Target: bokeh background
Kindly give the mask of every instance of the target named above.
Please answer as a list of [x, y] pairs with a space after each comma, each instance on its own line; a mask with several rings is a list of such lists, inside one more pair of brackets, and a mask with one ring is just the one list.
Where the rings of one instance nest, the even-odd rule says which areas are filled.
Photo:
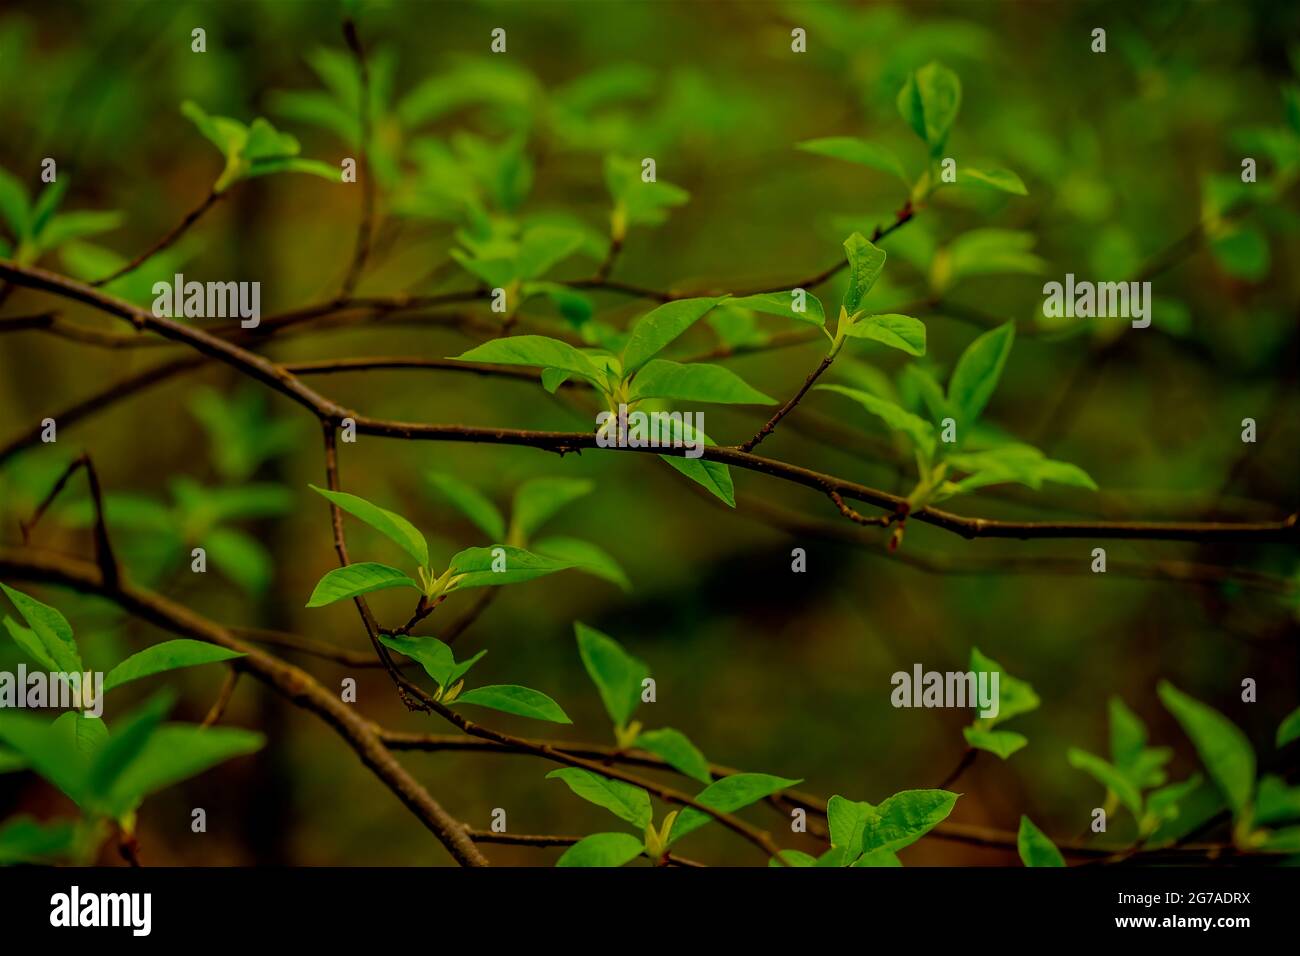
[[[1300, 437], [1297, 361], [1300, 8], [1288, 3], [543, 3], [373, 3], [355, 12], [376, 81], [377, 242], [359, 294], [430, 293], [475, 285], [449, 256], [470, 195], [492, 214], [582, 223], [591, 241], [553, 275], [578, 279], [595, 271], [608, 230], [605, 155], [654, 156], [659, 176], [691, 193], [662, 226], [632, 229], [613, 274], [654, 288], [723, 289], [797, 281], [838, 261], [844, 236], [891, 220], [907, 189], [883, 173], [796, 150], [803, 139], [853, 135], [890, 147], [919, 171], [925, 150], [897, 114], [895, 97], [909, 71], [937, 59], [960, 74], [964, 99], [948, 152], [962, 160], [992, 159], [1020, 173], [1029, 196], [951, 189], [885, 242], [889, 265], [870, 302], [881, 308], [932, 297], [935, 258], [970, 230], [994, 227], [1031, 235], [1033, 254], [991, 274], [960, 274], [927, 309], [930, 367], [943, 375], [982, 327], [1011, 318], [1021, 332], [987, 418], [1002, 429], [1090, 472], [1102, 491], [993, 489], [953, 504], [962, 514], [1010, 518], [1275, 519], [1296, 511]], [[1160, 677], [1218, 707], [1251, 735], [1264, 767], [1285, 770], [1272, 731], [1297, 702], [1297, 557], [1292, 547], [1110, 542], [1108, 574], [1088, 573], [1092, 541], [973, 541], [913, 523], [895, 556], [879, 529], [856, 529], [817, 493], [737, 470], [733, 512], [651, 457], [363, 438], [342, 448], [343, 487], [411, 517], [447, 555], [483, 537], [429, 487], [428, 472], [452, 473], [505, 506], [519, 482], [540, 475], [591, 478], [596, 490], [560, 514], [548, 530], [596, 541], [626, 568], [632, 591], [576, 573], [505, 589], [456, 648], [490, 651], [473, 676], [545, 689], [576, 721], [554, 737], [613, 742], [573, 642], [574, 619], [606, 630], [652, 666], [660, 697], [637, 716], [684, 731], [715, 762], [805, 779], [804, 789], [877, 802], [897, 790], [936, 785], [962, 756], [964, 712], [892, 709], [889, 676], [898, 669], [964, 669], [973, 645], [1034, 686], [1043, 706], [1009, 725], [1031, 743], [1005, 763], [986, 754], [961, 778], [955, 821], [1013, 830], [1022, 812], [1055, 837], [1082, 835], [1102, 788], [1065, 762], [1069, 745], [1106, 753], [1106, 699], [1117, 694], [1150, 725], [1153, 742], [1175, 746], [1172, 780], [1195, 768], [1191, 747], [1154, 695]], [[264, 115], [331, 166], [354, 152], [340, 6], [323, 2], [143, 3], [18, 2], [0, 13], [0, 165], [34, 193], [42, 158], [56, 157], [67, 209], [121, 210], [121, 226], [41, 256], [40, 266], [94, 277], [102, 263], [139, 252], [202, 200], [222, 160], [178, 109], [184, 99], [244, 121]], [[6, 546], [68, 457], [89, 449], [110, 494], [134, 496], [137, 522], [113, 531], [133, 576], [225, 623], [285, 630], [360, 652], [368, 646], [353, 607], [303, 608], [316, 579], [335, 564], [326, 507], [306, 486], [324, 478], [318, 427], [298, 408], [211, 364], [137, 394], [59, 432], [59, 442], [0, 465], [0, 534]], [[224, 720], [266, 731], [269, 746], [149, 800], [140, 816], [141, 854], [147, 864], [447, 864], [447, 854], [326, 728], [245, 678]], [[178, 268], [189, 278], [260, 280], [264, 315], [334, 296], [353, 253], [360, 191], [312, 177], [281, 175], [238, 184], [168, 257], [113, 290], [148, 306], [148, 284]], [[406, 369], [328, 376], [313, 384], [367, 415], [569, 431], [591, 428], [591, 409], [522, 381]], [[587, 833], [612, 828], [605, 812], [574, 797], [533, 758], [415, 753], [403, 759], [453, 814], [480, 828], [502, 806], [515, 832]], [[174, 346], [104, 349], [30, 331], [0, 335], [0, 444], [119, 378], [184, 354]], [[835, 396], [813, 393], [761, 451], [891, 491], [907, 491], [908, 464], [879, 425]], [[392, 314], [254, 343], [274, 359], [460, 354], [483, 333]], [[1155, 323], [1145, 332], [1102, 321], [1043, 327], [1041, 284], [1069, 273], [1117, 279], [1154, 269]], [[193, 576], [182, 556], [213, 525], [185, 481], [213, 490], [266, 482], [256, 515], [229, 522], [264, 545], [269, 559]], [[110, 662], [163, 636], [95, 601], [34, 588], [70, 618], [89, 662]], [[398, 730], [448, 730], [401, 707], [381, 671], [352, 669], [285, 652], [331, 685], [356, 676], [364, 713]], [[747, 381], [776, 396], [790, 395], [822, 354], [815, 342], [727, 360]], [[682, 355], [790, 331], [777, 317], [700, 324], [677, 347]], [[33, 776], [0, 776], [0, 813], [68, 814], [72, 807]], [[928, 838], [902, 855], [906, 864], [1017, 864], [1015, 854]], [[72, 499], [36, 531], [40, 546], [88, 555], [91, 542]], [[754, 849], [716, 826], [691, 836], [690, 855], [712, 862], [754, 864]], [[201, 720], [222, 680], [218, 667], [180, 673], [179, 717]], [[895, 375], [906, 356], [856, 341], [838, 381]], [[84, 325], [123, 332], [110, 318], [18, 289], [0, 318], [56, 307]], [[748, 438], [768, 411], [708, 407], [708, 432], [722, 443]], [[1172, 581], [1141, 574], [1173, 560], [1232, 568], [1220, 581]], [[359, 523], [348, 521], [351, 556], [397, 563], [399, 552]], [[621, 329], [651, 304], [593, 292], [596, 318]], [[488, 847], [494, 862], [545, 865], [560, 851]], [[566, 319], [540, 300], [524, 308], [524, 325], [565, 328]], [[483, 711], [485, 723], [540, 737], [551, 727]], [[396, 624], [410, 609], [392, 591], [372, 596], [381, 618]], [[1209, 789], [1188, 803], [1184, 826], [1214, 811]], [[1255, 191], [1237, 189], [1242, 156], [1259, 161]], [[432, 313], [497, 321], [481, 303]], [[189, 833], [192, 806], [208, 808], [209, 833]], [[488, 54], [492, 28], [508, 29], [508, 53]], [[1244, 677], [1260, 682], [1258, 703], [1239, 700]], [[1239, 440], [1245, 416], [1260, 423], [1257, 444]], [[792, 28], [808, 30], [807, 53], [790, 52]], [[807, 549], [808, 573], [791, 573], [793, 547]], [[1106, 54], [1089, 52], [1096, 26], [1109, 31]], [[190, 52], [193, 28], [207, 30], [207, 53]], [[749, 814], [781, 832], [782, 819], [758, 807]], [[448, 620], [474, 601], [467, 593], [444, 607]]]

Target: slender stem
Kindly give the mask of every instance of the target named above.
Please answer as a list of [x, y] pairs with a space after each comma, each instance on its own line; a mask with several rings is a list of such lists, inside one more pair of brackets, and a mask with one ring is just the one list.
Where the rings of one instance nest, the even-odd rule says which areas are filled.
[[173, 228], [149, 248], [109, 275], [90, 284], [97, 288], [108, 284], [121, 277], [134, 271], [155, 255], [171, 246], [209, 210], [225, 194], [212, 191]]
[[350, 296], [364, 268], [370, 252], [374, 224], [375, 186], [369, 158], [371, 136], [370, 77], [364, 50], [354, 22], [350, 17], [343, 21], [343, 30], [346, 42], [357, 64], [359, 83], [359, 114], [358, 173], [361, 183], [361, 212], [353, 258], [341, 288], [340, 298], [345, 299]]

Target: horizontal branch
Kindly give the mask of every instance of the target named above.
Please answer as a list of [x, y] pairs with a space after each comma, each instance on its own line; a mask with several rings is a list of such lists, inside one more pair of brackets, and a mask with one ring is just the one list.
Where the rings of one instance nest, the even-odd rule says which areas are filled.
[[[346, 417], [354, 420], [359, 433], [392, 438], [519, 445], [563, 453], [598, 447], [595, 434], [416, 423], [373, 418], [357, 414], [314, 391], [284, 367], [214, 335], [150, 313], [76, 281], [46, 271], [0, 260], [0, 278], [87, 304], [176, 341], [185, 342], [199, 352], [229, 364], [313, 412], [323, 422], [339, 425]], [[930, 524], [965, 538], [1051, 538], [1241, 542], [1300, 541], [1296, 514], [1275, 522], [1182, 522], [1102, 521], [1024, 522], [966, 517], [932, 507], [910, 513], [909, 520]], [[703, 449], [704, 459], [753, 471], [810, 488], [824, 494], [834, 493], [896, 513], [905, 499], [865, 485], [724, 446], [708, 446]], [[684, 455], [684, 448], [602, 449], [621, 452]]]

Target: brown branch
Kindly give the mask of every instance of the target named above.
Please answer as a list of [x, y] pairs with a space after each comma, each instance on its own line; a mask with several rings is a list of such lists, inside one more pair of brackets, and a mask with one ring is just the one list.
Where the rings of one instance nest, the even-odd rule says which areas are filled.
[[800, 388], [761, 428], [755, 435], [738, 447], [740, 451], [749, 452], [773, 432], [782, 419], [794, 408], [822, 374], [829, 368], [833, 361], [833, 355], [825, 355], [816, 368], [809, 374]]
[[237, 666], [230, 666], [224, 679], [217, 697], [209, 711], [201, 723], [201, 727], [209, 727], [214, 725], [220, 720], [228, 705], [237, 684], [240, 672]]
[[[329, 427], [351, 416], [359, 433], [412, 440], [459, 441], [519, 445], [563, 453], [597, 447], [595, 433], [575, 433], [417, 423], [370, 418], [351, 412], [304, 385], [301, 380], [278, 364], [211, 334], [150, 313], [77, 282], [49, 272], [0, 260], [0, 276], [16, 283], [83, 302], [176, 341], [186, 342], [202, 354], [221, 360], [307, 408]], [[910, 515], [909, 519], [937, 526], [965, 538], [1068, 538], [1201, 541], [1300, 541], [1295, 513], [1279, 521], [1227, 523], [1221, 522], [1175, 522], [1103, 521], [1019, 522], [966, 517], [928, 507]], [[905, 499], [864, 485], [727, 447], [705, 446], [704, 459], [747, 469], [824, 492], [830, 491], [895, 512]], [[605, 450], [636, 454], [684, 454], [685, 449], [634, 448]]]
[[92, 461], [88, 453], [84, 452], [69, 463], [46, 496], [39, 504], [30, 519], [19, 524], [24, 545], [29, 543], [30, 535], [46, 511], [78, 469], [85, 468], [94, 514], [93, 530], [95, 555], [107, 587], [115, 586], [120, 577], [120, 569], [112, 548], [105, 520], [100, 483]]
[[171, 230], [149, 248], [109, 275], [90, 284], [95, 287], [102, 287], [127, 274], [134, 271], [150, 258], [171, 246], [209, 210], [225, 194], [211, 191], [198, 206], [193, 209]]
[[945, 790], [955, 783], [975, 762], [978, 757], [979, 751], [972, 747], [968, 747], [957, 764], [936, 787], [936, 789]]
[[236, 638], [228, 629], [164, 597], [121, 581], [114, 587], [106, 584], [100, 571], [92, 564], [63, 556], [0, 550], [0, 574], [11, 578], [55, 584], [108, 598], [132, 615], [165, 630], [221, 646], [243, 654], [238, 666], [293, 703], [321, 718], [341, 736], [362, 761], [443, 844], [461, 865], [484, 866], [488, 863], [455, 819], [402, 767], [382, 741], [376, 727], [320, 684], [308, 673]]

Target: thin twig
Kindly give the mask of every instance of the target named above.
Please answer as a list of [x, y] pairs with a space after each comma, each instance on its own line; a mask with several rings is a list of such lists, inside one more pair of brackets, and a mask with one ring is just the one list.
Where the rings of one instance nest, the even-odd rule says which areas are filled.
[[111, 274], [91, 283], [95, 287], [102, 287], [129, 273], [134, 271], [155, 255], [171, 246], [209, 210], [225, 194], [211, 191], [198, 206], [193, 209], [174, 227], [153, 245]]

